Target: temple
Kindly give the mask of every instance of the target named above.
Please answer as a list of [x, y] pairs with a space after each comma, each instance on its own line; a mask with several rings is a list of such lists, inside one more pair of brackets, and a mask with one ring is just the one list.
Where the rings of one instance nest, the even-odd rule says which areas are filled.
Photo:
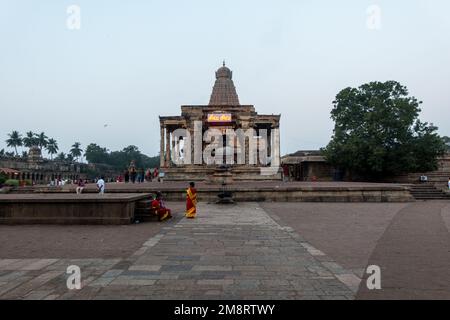
[[160, 148], [160, 165], [165, 175], [164, 180], [207, 180], [225, 170], [232, 180], [281, 180], [280, 159], [280, 144], [279, 127], [280, 115], [261, 115], [256, 112], [254, 105], [241, 105], [233, 80], [233, 72], [224, 64], [214, 73], [216, 78], [208, 105], [187, 105], [181, 106], [181, 116], [159, 116], [161, 133]]

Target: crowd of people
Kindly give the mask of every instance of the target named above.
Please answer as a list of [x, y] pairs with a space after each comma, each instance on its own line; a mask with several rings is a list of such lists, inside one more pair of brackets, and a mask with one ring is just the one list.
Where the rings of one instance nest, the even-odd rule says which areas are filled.
[[145, 171], [141, 168], [136, 168], [132, 165], [121, 174], [117, 177], [116, 182], [133, 183], [138, 183], [151, 182], [155, 180], [162, 182], [164, 177], [164, 173], [157, 168], [150, 168]]
[[122, 174], [117, 177], [116, 182], [135, 183], [151, 182], [156, 179], [158, 182], [162, 182], [164, 177], [164, 172], [156, 168], [150, 168], [146, 170], [140, 168], [136, 168], [133, 160], [128, 169], [124, 170]]

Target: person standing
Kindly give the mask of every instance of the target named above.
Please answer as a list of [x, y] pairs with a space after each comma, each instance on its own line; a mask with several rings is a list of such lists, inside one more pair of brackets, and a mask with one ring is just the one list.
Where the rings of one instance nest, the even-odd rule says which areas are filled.
[[98, 193], [100, 194], [104, 194], [105, 190], [105, 184], [104, 177], [101, 177], [97, 182]]
[[128, 183], [129, 181], [129, 172], [127, 169], [124, 173], [124, 179], [125, 183]]
[[449, 176], [448, 184], [448, 188], [450, 191], [450, 178]]
[[149, 167], [146, 171], [145, 176], [145, 181], [147, 182], [151, 182], [152, 180], [152, 175], [151, 170]]
[[153, 170], [153, 175], [154, 179], [158, 179], [159, 174], [158, 170], [159, 169], [155, 167], [154, 172]]
[[130, 167], [130, 179], [133, 184], [136, 182], [136, 178], [137, 174], [135, 167]]
[[189, 187], [186, 191], [186, 217], [191, 219], [195, 218], [196, 214], [197, 196], [197, 191], [195, 188], [195, 184], [194, 182], [190, 182]]
[[288, 182], [289, 180], [289, 168], [287, 164], [283, 164], [282, 166], [283, 182]]
[[138, 183], [143, 183], [144, 181], [144, 170], [141, 168], [139, 168], [138, 171]]

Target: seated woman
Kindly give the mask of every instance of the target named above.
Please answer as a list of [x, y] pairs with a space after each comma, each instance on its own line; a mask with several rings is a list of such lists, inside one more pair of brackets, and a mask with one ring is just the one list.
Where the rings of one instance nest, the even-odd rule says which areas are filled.
[[162, 221], [167, 219], [172, 218], [171, 211], [170, 209], [166, 208], [164, 203], [162, 199], [162, 195], [161, 192], [157, 192], [156, 197], [151, 203], [152, 209], [156, 211], [158, 215], [159, 219], [159, 221]]

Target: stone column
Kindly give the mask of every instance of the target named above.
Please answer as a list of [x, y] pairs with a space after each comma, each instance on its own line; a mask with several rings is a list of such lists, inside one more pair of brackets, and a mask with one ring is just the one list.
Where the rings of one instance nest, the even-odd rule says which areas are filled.
[[[267, 154], [269, 159], [270, 165], [272, 162], [272, 129], [270, 128], [268, 129], [267, 130]], [[268, 165], [269, 165], [269, 163], [265, 164]]]
[[165, 129], [163, 124], [161, 122], [160, 125], [160, 167], [164, 167], [165, 165], [164, 157], [165, 155], [164, 145], [165, 141]]
[[172, 149], [174, 152], [173, 159], [174, 157], [175, 163], [178, 163], [179, 157], [179, 143], [180, 143], [178, 139], [179, 139], [179, 137], [177, 138], [173, 133], [172, 136]]
[[166, 127], [166, 150], [165, 163], [165, 167], [169, 167], [170, 165], [170, 156], [171, 152], [170, 137], [170, 132], [168, 127]]
[[272, 143], [273, 153], [272, 166], [280, 166], [280, 136], [279, 127], [275, 127], [277, 128], [273, 128], [272, 132], [273, 138]]

